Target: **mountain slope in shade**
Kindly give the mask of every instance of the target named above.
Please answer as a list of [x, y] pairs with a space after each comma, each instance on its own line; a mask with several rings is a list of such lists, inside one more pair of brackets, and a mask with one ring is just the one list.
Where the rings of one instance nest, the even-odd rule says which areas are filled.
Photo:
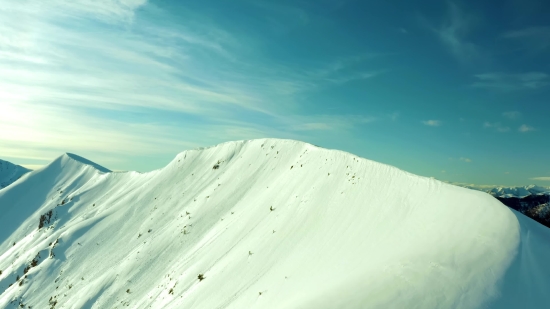
[[517, 197], [495, 197], [504, 204], [513, 209], [518, 211], [523, 214], [548, 227], [550, 227], [550, 194], [532, 194], [521, 198]]
[[517, 211], [550, 228], [550, 188], [541, 186], [531, 185], [520, 187], [479, 186], [463, 184], [455, 184], [457, 185], [472, 189], [486, 192], [492, 195], [505, 205]]
[[22, 176], [30, 171], [30, 170], [23, 167], [4, 160], [0, 160], [0, 190], [8, 186], [17, 180]]
[[166, 168], [147, 173], [109, 173], [84, 160], [65, 155], [0, 192], [0, 307], [65, 308], [432, 308], [540, 308], [545, 307], [550, 286], [550, 271], [546, 265], [550, 257], [550, 233], [546, 228], [503, 205], [490, 195], [417, 176], [343, 152], [323, 149], [297, 141], [266, 139], [225, 143], [214, 147], [182, 152]]

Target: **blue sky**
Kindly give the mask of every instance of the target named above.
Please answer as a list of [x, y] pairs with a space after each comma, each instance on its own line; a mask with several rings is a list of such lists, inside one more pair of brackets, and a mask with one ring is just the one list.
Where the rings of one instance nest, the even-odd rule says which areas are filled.
[[0, 154], [1, 158], [30, 167], [42, 166], [64, 152], [73, 152], [113, 169], [147, 171], [162, 167], [182, 150], [234, 140], [268, 137], [298, 139], [328, 148], [340, 149], [414, 173], [454, 182], [506, 185], [550, 184], [550, 147], [547, 139], [550, 128], [550, 3], [544, 0], [474, 1], [261, 1], [75, 0], [29, 1], [7, 0], [0, 3]]

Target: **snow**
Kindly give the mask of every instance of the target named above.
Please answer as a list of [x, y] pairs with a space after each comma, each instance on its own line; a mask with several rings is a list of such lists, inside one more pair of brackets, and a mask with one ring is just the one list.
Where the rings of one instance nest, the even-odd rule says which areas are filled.
[[22, 176], [30, 171], [22, 166], [16, 165], [4, 160], [0, 160], [0, 190], [8, 186], [17, 180]]
[[550, 258], [550, 230], [503, 205], [488, 194], [421, 177], [347, 153], [289, 140], [264, 139], [223, 143], [213, 147], [183, 152], [164, 168], [147, 173], [114, 173], [83, 158], [67, 154], [0, 191], [0, 308], [15, 308], [21, 304], [34, 308], [436, 308], [540, 308], [545, 306], [550, 285], [550, 269], [545, 265]]

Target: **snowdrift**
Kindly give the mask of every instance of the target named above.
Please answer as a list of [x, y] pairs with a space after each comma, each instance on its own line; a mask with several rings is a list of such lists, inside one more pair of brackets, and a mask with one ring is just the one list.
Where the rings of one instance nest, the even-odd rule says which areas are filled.
[[2, 308], [207, 308], [505, 308], [544, 308], [550, 288], [550, 271], [546, 264], [550, 257], [550, 230], [506, 207], [488, 194], [413, 175], [394, 168], [339, 151], [323, 149], [297, 141], [266, 139], [250, 141], [229, 142], [214, 147], [183, 152], [163, 169], [143, 174], [135, 172], [116, 173], [75, 155], [67, 154], [0, 191], [0, 304]]

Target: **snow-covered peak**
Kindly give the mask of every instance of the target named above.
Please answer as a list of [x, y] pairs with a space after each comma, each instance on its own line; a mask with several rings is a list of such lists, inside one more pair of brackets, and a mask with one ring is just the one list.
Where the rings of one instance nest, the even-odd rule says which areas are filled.
[[49, 177], [63, 175], [73, 175], [78, 174], [84, 172], [89, 173], [90, 177], [97, 173], [110, 173], [110, 170], [92, 161], [72, 153], [64, 153], [55, 159], [50, 163], [39, 169], [38, 169], [33, 172], [35, 174], [47, 175]]
[[75, 154], [69, 153], [65, 153], [52, 162], [52, 164], [56, 164], [58, 163], [63, 165], [67, 164], [84, 166], [88, 166], [92, 167], [97, 170], [104, 173], [108, 173], [112, 171], [96, 163]]
[[325, 149], [297, 141], [266, 139], [225, 143], [213, 147], [183, 152], [164, 168], [148, 173], [103, 173], [71, 157], [62, 157], [0, 193], [0, 308], [14, 308], [21, 304], [35, 308], [237, 308], [265, 309], [288, 308], [486, 308], [490, 309], [539, 308], [547, 303], [547, 292], [550, 288], [550, 270], [544, 266], [550, 257], [549, 230], [511, 210], [487, 194], [450, 185], [339, 151]]
[[379, 165], [384, 168], [395, 169], [412, 176], [424, 178], [424, 177], [411, 174], [407, 172], [400, 170], [396, 167], [366, 159], [344, 151], [333, 149], [328, 149], [305, 142], [291, 139], [267, 138], [259, 139], [230, 141], [206, 147], [198, 147], [194, 149], [184, 151], [178, 154], [165, 169], [189, 157], [194, 157], [198, 155], [204, 155], [204, 153], [216, 153], [216, 158], [212, 163], [221, 162], [226, 162], [234, 158], [236, 154], [242, 152], [267, 151], [277, 148], [276, 154], [283, 153], [297, 153], [311, 151], [326, 151], [346, 157], [353, 161]]
[[14, 182], [22, 176], [30, 171], [29, 169], [23, 167], [4, 160], [0, 160], [0, 190], [8, 186]]

